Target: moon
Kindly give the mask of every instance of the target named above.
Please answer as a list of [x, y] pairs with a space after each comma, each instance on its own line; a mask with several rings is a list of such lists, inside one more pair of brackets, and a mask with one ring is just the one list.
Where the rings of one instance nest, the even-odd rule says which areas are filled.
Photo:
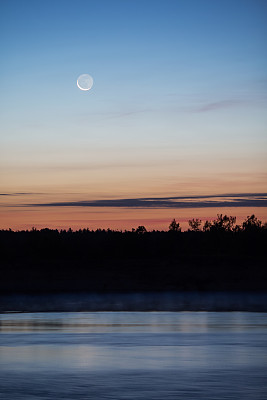
[[93, 78], [88, 74], [83, 74], [79, 76], [77, 80], [77, 85], [80, 90], [84, 91], [88, 91], [92, 88], [93, 84]]

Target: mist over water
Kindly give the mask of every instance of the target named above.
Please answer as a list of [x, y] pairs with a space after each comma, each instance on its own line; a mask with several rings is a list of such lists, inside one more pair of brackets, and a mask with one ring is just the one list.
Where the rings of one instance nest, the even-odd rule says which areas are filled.
[[267, 395], [267, 314], [238, 312], [221, 313], [215, 312], [97, 312], [63, 313], [9, 313], [0, 315], [0, 398], [7, 399], [142, 399], [249, 399], [265, 399]]

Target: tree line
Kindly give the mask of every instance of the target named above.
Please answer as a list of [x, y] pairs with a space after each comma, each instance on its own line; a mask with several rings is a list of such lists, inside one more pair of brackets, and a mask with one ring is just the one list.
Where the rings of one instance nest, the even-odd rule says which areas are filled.
[[148, 231], [141, 225], [135, 229], [122, 231], [98, 229], [97, 230], [83, 229], [77, 230], [35, 229], [20, 231], [0, 230], [0, 293], [34, 293], [82, 291], [99, 292], [162, 291], [199, 290], [267, 290], [267, 227], [254, 215], [247, 217], [243, 223], [237, 226], [235, 217], [219, 214], [215, 220], [202, 222], [198, 219], [189, 220], [189, 229], [182, 232], [178, 221], [172, 220], [167, 231]]
[[[198, 232], [202, 231], [205, 232], [210, 232], [223, 231], [225, 232], [258, 231], [262, 229], [267, 229], [267, 223], [264, 224], [253, 214], [247, 217], [245, 221], [239, 225], [236, 222], [236, 217], [218, 214], [217, 219], [210, 221], [205, 221], [202, 227], [202, 221], [199, 219], [193, 219], [188, 221], [189, 227], [189, 231]], [[169, 230], [181, 231], [180, 224], [176, 222], [174, 218], [169, 227]]]
[[[263, 224], [253, 213], [250, 217], [249, 215], [241, 224], [236, 224], [236, 216], [229, 216], [221, 214], [217, 214], [217, 218], [210, 221], [206, 220], [202, 226], [202, 220], [197, 218], [189, 220], [188, 223], [189, 227], [187, 231], [190, 232], [214, 232], [218, 231], [231, 232], [249, 232], [253, 231], [253, 232], [267, 229], [267, 222]], [[68, 230], [60, 229], [62, 230], [54, 229], [44, 228], [39, 230], [42, 232], [52, 232], [64, 234], [68, 233], [70, 234], [74, 232], [83, 233], [95, 232], [97, 233], [101, 232], [114, 233], [118, 232], [122, 233], [122, 230], [101, 229], [91, 230], [89, 228], [81, 229], [74, 231], [70, 228]], [[173, 219], [170, 224], [168, 230], [170, 232], [182, 232], [181, 228], [180, 223]], [[124, 230], [125, 233], [133, 233], [142, 234], [148, 232], [145, 226], [140, 225], [136, 228], [132, 228], [129, 232], [129, 230]], [[15, 232], [11, 229], [7, 230], [0, 230], [1, 233], [10, 232]], [[38, 230], [34, 227], [32, 227], [31, 232], [37, 232]], [[29, 232], [29, 230], [23, 230], [19, 232]], [[154, 230], [151, 232], [159, 232], [158, 230]]]

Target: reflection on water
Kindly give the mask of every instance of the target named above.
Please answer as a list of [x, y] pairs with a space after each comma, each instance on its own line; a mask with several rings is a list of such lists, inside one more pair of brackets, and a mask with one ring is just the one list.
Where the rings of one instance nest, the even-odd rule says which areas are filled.
[[246, 332], [249, 330], [258, 330], [267, 329], [267, 321], [266, 314], [260, 313], [232, 312], [135, 312], [55, 312], [51, 313], [14, 313], [0, 314], [0, 331], [10, 333], [14, 331], [21, 332], [51, 332], [61, 330], [65, 332], [81, 333], [102, 332], [134, 332], [183, 332], [190, 333], [197, 332], [228, 331]]
[[190, 312], [171, 313], [165, 312], [101, 312], [99, 313], [60, 313], [4, 314], [0, 315], [0, 398], [9, 399], [79, 399], [175, 399], [179, 398], [192, 399], [198, 398], [209, 399], [267, 399], [267, 384], [265, 378], [267, 374], [267, 314], [253, 313], [220, 313]]

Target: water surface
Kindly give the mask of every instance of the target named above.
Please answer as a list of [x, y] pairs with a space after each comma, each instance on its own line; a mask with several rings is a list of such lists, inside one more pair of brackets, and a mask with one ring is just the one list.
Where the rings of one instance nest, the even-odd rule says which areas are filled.
[[12, 313], [0, 315], [0, 398], [8, 399], [161, 399], [267, 399], [267, 314], [236, 312], [228, 313], [202, 312], [91, 312], [87, 313]]

